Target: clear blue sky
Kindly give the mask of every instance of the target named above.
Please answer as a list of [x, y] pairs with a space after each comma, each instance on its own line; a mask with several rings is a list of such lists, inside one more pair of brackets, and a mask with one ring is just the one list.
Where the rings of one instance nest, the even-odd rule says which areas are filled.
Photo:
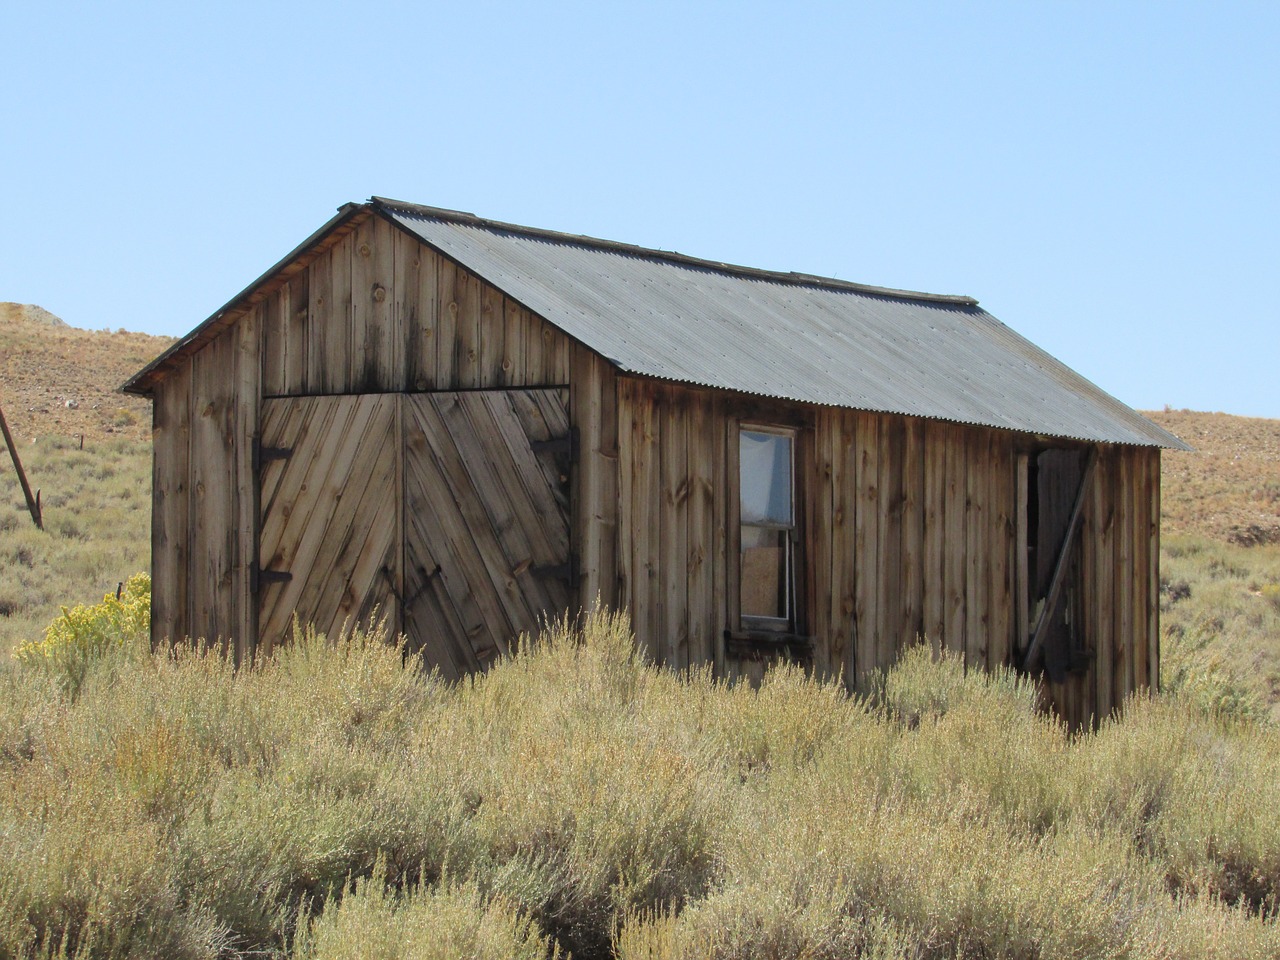
[[0, 299], [40, 303], [76, 326], [186, 333], [326, 220], [339, 204], [376, 194], [761, 267], [823, 274], [870, 283], [976, 296], [996, 316], [1128, 403], [1280, 417], [1280, 5], [1272, 3], [971, 4], [547, 3], [153, 4], [6, 3], [0, 12], [3, 227], [0, 231]]

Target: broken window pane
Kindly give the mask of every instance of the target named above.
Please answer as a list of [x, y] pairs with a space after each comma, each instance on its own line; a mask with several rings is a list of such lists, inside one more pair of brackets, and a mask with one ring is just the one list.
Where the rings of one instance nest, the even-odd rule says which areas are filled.
[[741, 534], [741, 611], [744, 616], [784, 619], [789, 617], [788, 602], [788, 531], [761, 527], [743, 526]]

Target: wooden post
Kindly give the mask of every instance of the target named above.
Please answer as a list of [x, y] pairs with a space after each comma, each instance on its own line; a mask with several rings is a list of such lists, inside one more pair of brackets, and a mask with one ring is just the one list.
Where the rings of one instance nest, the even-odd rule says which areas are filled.
[[17, 450], [1, 408], [0, 409], [0, 428], [2, 432], [21, 485], [29, 511], [37, 528], [43, 530], [41, 507], [37, 498], [33, 496], [19, 457]]

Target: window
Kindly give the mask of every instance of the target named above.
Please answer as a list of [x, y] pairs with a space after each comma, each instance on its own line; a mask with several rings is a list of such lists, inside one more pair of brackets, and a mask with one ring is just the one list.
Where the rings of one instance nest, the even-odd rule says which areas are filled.
[[797, 534], [795, 486], [795, 432], [790, 430], [758, 426], [744, 426], [740, 429], [739, 446], [740, 547], [739, 579], [742, 625], [745, 629], [792, 632], [796, 624], [796, 590], [795, 577]]

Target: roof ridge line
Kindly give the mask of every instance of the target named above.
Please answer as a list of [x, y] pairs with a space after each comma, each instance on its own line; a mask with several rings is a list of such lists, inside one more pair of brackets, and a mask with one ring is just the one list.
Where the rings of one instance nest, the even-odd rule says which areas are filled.
[[973, 307], [978, 306], [978, 300], [970, 296], [933, 293], [878, 286], [794, 271], [774, 271], [700, 258], [673, 251], [666, 251], [622, 242], [487, 219], [468, 212], [424, 205], [375, 196], [367, 202], [390, 212], [399, 212], [483, 228], [663, 260], [684, 265], [752, 278], [791, 284], [843, 290], [897, 299], [944, 303]]

